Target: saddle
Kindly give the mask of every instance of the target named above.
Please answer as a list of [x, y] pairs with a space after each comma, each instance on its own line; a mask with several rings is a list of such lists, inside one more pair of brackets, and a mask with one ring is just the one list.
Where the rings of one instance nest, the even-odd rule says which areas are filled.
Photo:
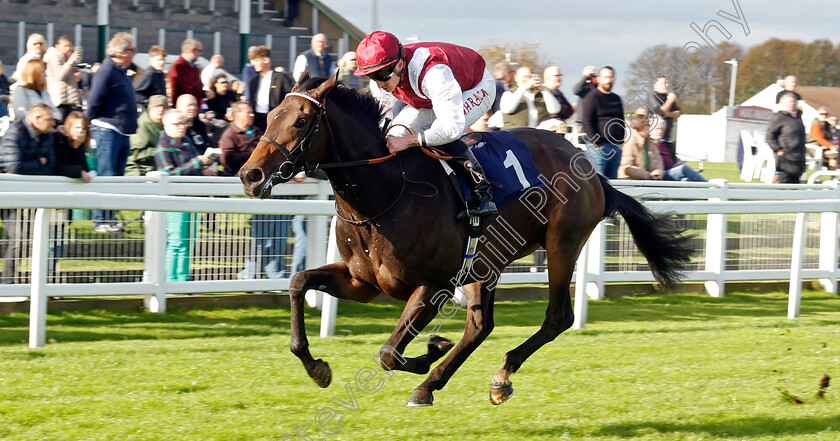
[[[474, 132], [463, 135], [461, 139], [473, 153], [481, 165], [488, 179], [493, 185], [492, 191], [494, 200], [499, 207], [518, 197], [531, 188], [546, 186], [538, 179], [538, 173], [528, 146], [518, 138], [504, 130], [495, 132]], [[471, 195], [471, 190], [466, 180], [471, 178], [464, 175], [460, 167], [451, 167], [445, 161], [441, 160], [442, 166], [451, 179], [462, 200], [467, 201]]]

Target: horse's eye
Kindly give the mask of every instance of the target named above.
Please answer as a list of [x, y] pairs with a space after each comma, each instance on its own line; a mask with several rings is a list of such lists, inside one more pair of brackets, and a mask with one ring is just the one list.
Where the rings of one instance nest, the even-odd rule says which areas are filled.
[[305, 118], [300, 118], [295, 122], [294, 127], [297, 128], [301, 128], [305, 126], [307, 122]]

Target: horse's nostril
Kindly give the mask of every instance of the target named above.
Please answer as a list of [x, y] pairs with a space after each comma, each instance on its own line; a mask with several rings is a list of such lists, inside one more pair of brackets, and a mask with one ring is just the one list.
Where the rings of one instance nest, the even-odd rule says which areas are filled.
[[263, 177], [263, 172], [259, 169], [255, 168], [248, 171], [246, 175], [246, 179], [250, 182], [252, 183], [256, 183], [262, 181]]

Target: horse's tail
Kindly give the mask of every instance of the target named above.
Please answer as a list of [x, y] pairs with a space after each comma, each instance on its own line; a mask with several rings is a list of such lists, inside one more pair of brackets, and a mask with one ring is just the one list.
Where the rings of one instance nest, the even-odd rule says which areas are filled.
[[693, 236], [685, 234], [685, 229], [678, 226], [669, 214], [653, 214], [639, 202], [611, 186], [605, 177], [598, 175], [605, 193], [605, 204], [604, 217], [613, 217], [616, 213], [621, 214], [629, 228], [635, 243], [647, 260], [656, 279], [666, 288], [671, 288], [682, 278], [681, 274], [693, 253], [689, 243]]

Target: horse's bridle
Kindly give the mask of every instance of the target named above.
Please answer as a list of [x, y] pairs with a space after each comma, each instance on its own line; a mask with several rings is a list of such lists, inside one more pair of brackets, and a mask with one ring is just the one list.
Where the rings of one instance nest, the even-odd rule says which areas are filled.
[[288, 151], [282, 146], [274, 140], [264, 135], [259, 139], [270, 144], [280, 151], [285, 158], [285, 160], [272, 175], [268, 178], [265, 186], [261, 192], [262, 195], [269, 194], [272, 188], [278, 181], [291, 179], [298, 171], [311, 171], [318, 168], [317, 163], [314, 167], [298, 165], [297, 161], [301, 154], [311, 146], [314, 137], [319, 130], [321, 118], [326, 116], [325, 101], [320, 102], [309, 95], [296, 92], [288, 92], [285, 97], [293, 96], [303, 98], [315, 104], [318, 110], [313, 122], [306, 134], [292, 150]]

